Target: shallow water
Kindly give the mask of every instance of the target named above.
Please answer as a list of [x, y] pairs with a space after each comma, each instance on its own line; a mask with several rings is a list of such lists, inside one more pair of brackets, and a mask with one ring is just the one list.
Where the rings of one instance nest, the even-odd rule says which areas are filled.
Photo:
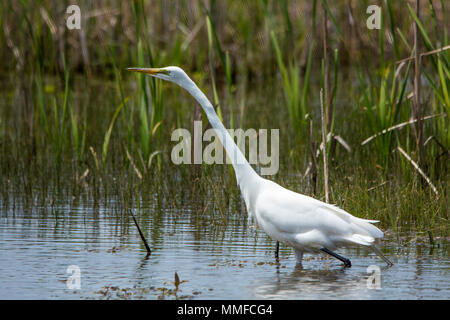
[[[438, 239], [434, 248], [416, 235], [406, 234], [399, 238], [390, 236], [380, 245], [395, 265], [388, 269], [379, 258], [364, 248], [344, 249], [339, 252], [352, 260], [352, 268], [343, 269], [339, 261], [321, 256], [305, 255], [303, 269], [295, 268], [295, 258], [290, 248], [282, 247], [279, 264], [274, 260], [274, 243], [261, 232], [245, 224], [246, 215], [235, 214], [225, 227], [214, 227], [209, 223], [193, 218], [195, 209], [174, 209], [154, 210], [150, 205], [144, 206], [139, 220], [153, 250], [152, 256], [146, 258], [145, 250], [131, 220], [103, 207], [85, 205], [78, 207], [56, 207], [53, 212], [45, 208], [26, 209], [19, 206], [2, 210], [0, 224], [0, 299], [232, 299], [450, 299], [450, 262], [448, 254], [448, 239]], [[73, 274], [67, 272], [68, 267], [75, 265], [80, 271], [80, 288], [68, 288], [67, 279]], [[176, 291], [174, 281], [176, 271], [181, 282]], [[379, 279], [370, 286], [369, 277]]]

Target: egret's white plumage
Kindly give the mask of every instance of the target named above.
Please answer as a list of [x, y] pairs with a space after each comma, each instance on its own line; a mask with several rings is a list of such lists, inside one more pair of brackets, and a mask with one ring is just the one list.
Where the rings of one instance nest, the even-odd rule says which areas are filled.
[[261, 186], [252, 213], [260, 226], [273, 238], [281, 242], [286, 243], [298, 250], [304, 252], [313, 252], [325, 247], [332, 251], [341, 246], [359, 244], [368, 246], [372, 244], [376, 238], [383, 238], [383, 233], [370, 223], [377, 222], [358, 218], [337, 207], [284, 188], [274, 182], [261, 178]]
[[176, 83], [188, 91], [201, 105], [217, 135], [232, 162], [235, 172], [237, 181], [246, 204], [249, 217], [254, 219], [261, 228], [272, 238], [294, 248], [297, 263], [301, 263], [304, 252], [318, 252], [323, 251], [340, 259], [350, 266], [350, 261], [330, 251], [341, 247], [355, 245], [369, 246], [389, 264], [392, 264], [372, 245], [376, 238], [383, 238], [383, 232], [373, 225], [377, 221], [358, 218], [337, 207], [287, 189], [269, 180], [260, 177], [249, 164], [221, 122], [209, 100], [181, 68], [175, 67], [167, 67], [165, 68], [131, 68], [127, 70], [148, 74], [152, 76]]

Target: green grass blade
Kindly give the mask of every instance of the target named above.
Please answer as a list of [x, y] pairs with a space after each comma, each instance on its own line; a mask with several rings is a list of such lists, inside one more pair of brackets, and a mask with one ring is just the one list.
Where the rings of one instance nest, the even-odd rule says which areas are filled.
[[126, 97], [122, 103], [117, 107], [114, 114], [112, 118], [108, 129], [106, 133], [105, 134], [102, 151], [102, 163], [105, 164], [107, 157], [108, 147], [110, 140], [114, 124], [120, 112], [124, 106], [125, 106], [129, 99], [129, 97]]

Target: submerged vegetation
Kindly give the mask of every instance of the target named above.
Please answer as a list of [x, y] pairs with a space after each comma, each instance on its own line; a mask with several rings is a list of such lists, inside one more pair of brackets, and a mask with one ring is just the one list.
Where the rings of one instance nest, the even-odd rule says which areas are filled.
[[[280, 128], [280, 171], [272, 179], [293, 190], [323, 199], [329, 193], [329, 200], [357, 216], [381, 220], [384, 229], [413, 229], [433, 237], [449, 235], [450, 62], [449, 30], [448, 26], [449, 4], [442, 0], [404, 1], [378, 1], [381, 11], [380, 30], [367, 28], [369, 1], [166, 1], [87, 2], [81, 4], [81, 30], [69, 30], [66, 26], [67, 1], [3, 1], [0, 5], [1, 104], [0, 113], [0, 206], [11, 210], [19, 198], [29, 206], [53, 207], [55, 201], [73, 205], [83, 201], [107, 203], [112, 198], [120, 201], [124, 214], [145, 200], [178, 207], [197, 199], [197, 219], [210, 218], [213, 225], [225, 226], [231, 215], [241, 214], [242, 209], [234, 175], [226, 165], [175, 165], [170, 161], [171, 133], [175, 128], [192, 129], [193, 121], [203, 115], [193, 99], [180, 89], [149, 77], [126, 73], [125, 67], [180, 65], [206, 93], [229, 128]], [[321, 125], [320, 95], [322, 91], [325, 127]], [[321, 154], [326, 150], [328, 167], [325, 171]], [[323, 145], [322, 130], [326, 130], [327, 142]], [[329, 188], [324, 190], [324, 170]]]

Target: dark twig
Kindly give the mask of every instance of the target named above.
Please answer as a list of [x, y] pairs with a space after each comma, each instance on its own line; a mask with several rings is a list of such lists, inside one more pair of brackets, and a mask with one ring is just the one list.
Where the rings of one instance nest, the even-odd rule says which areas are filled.
[[147, 252], [147, 258], [150, 254], [151, 256], [151, 250], [140, 228], [136, 220], [134, 215], [130, 209], [130, 213], [134, 222], [134, 223], [136, 226], [140, 236], [146, 248]]

